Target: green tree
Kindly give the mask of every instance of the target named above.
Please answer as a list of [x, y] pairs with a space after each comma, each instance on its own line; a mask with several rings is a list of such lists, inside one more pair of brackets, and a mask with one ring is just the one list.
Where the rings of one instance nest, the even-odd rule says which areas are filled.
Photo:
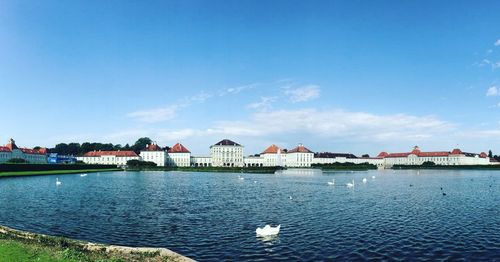
[[147, 137], [142, 137], [144, 138], [139, 138], [131, 148], [132, 150], [138, 154], [141, 153], [139, 152], [147, 147], [145, 146], [152, 143], [151, 139]]
[[24, 159], [20, 158], [14, 158], [10, 159], [6, 162], [9, 163], [28, 163], [28, 161]]
[[488, 155], [489, 158], [493, 158], [493, 154], [491, 150], [489, 150]]

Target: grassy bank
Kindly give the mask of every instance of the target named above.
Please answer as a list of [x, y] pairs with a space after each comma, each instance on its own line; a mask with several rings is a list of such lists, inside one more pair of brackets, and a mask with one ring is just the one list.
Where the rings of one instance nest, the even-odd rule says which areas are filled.
[[86, 173], [99, 172], [120, 171], [123, 169], [113, 168], [111, 169], [94, 169], [72, 170], [58, 170], [36, 171], [27, 171], [5, 172], [0, 172], [0, 177], [6, 177], [27, 176], [48, 175], [65, 174]]
[[29, 233], [11, 229], [6, 227], [0, 226], [0, 261], [24, 262], [33, 261], [46, 261], [57, 262], [61, 261], [68, 262], [87, 262], [96, 261], [100, 262], [137, 261], [144, 261], [148, 262], [153, 261], [157, 262], [162, 261], [184, 261], [188, 262], [193, 260], [186, 258], [167, 249], [147, 248], [133, 248], [96, 244], [59, 237], [55, 237], [38, 234]]

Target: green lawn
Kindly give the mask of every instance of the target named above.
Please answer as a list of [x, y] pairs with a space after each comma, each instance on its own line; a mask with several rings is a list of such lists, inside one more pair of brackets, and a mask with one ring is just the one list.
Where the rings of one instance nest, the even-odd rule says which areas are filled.
[[98, 169], [76, 170], [60, 170], [38, 171], [27, 171], [5, 172], [0, 172], [0, 177], [5, 177], [24, 176], [47, 175], [60, 174], [68, 174], [83, 173], [100, 172], [117, 171], [121, 171], [121, 169], [115, 168], [113, 169]]
[[61, 249], [34, 244], [29, 244], [14, 240], [0, 238], [0, 257], [2, 262], [29, 262], [33, 261], [48, 262], [72, 262], [87, 261], [112, 262], [125, 261], [125, 260], [109, 258], [98, 254], [88, 254], [69, 248]]

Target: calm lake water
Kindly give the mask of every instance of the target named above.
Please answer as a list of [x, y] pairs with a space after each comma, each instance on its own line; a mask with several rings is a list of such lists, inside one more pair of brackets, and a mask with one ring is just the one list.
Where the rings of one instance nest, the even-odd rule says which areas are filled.
[[[165, 247], [200, 261], [219, 261], [223, 260], [242, 261], [300, 261], [385, 259], [404, 260], [454, 260], [487, 261], [500, 260], [500, 171], [398, 171], [386, 170], [363, 172], [293, 172], [286, 174], [241, 174], [245, 179], [241, 181], [235, 173], [131, 172], [90, 173], [85, 177], [70, 175], [58, 176], [63, 185], [55, 186], [56, 176], [43, 176], [0, 179], [0, 224], [24, 230], [97, 242], [134, 246]], [[266, 224], [281, 225], [279, 237], [269, 239], [256, 238], [255, 229]], [[355, 179], [355, 187], [351, 190], [344, 185]], [[335, 187], [326, 184], [333, 179], [337, 182]], [[364, 177], [368, 179], [366, 185], [361, 182]]]

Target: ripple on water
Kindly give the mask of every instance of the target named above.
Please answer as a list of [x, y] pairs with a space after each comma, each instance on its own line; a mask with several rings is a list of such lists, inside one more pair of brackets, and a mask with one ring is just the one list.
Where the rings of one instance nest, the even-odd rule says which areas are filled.
[[[11, 227], [53, 235], [62, 235], [90, 241], [136, 246], [166, 247], [201, 261], [290, 261], [429, 260], [456, 260], [491, 261], [498, 260], [500, 252], [500, 239], [499, 180], [495, 171], [420, 171], [419, 176], [412, 171], [371, 171], [367, 172], [338, 172], [323, 174], [313, 172], [273, 175], [245, 174], [245, 180], [239, 180], [236, 174], [165, 172], [139, 172], [90, 174], [84, 178], [77, 175], [63, 176], [63, 186], [55, 187], [53, 176], [0, 179], [0, 223]], [[274, 239], [260, 239], [255, 236], [255, 227], [282, 224], [280, 235]], [[353, 179], [358, 183], [354, 190], [342, 186]], [[361, 179], [373, 175], [378, 177], [362, 185]], [[338, 186], [327, 185], [333, 177]], [[441, 186], [448, 195], [442, 196]]]

